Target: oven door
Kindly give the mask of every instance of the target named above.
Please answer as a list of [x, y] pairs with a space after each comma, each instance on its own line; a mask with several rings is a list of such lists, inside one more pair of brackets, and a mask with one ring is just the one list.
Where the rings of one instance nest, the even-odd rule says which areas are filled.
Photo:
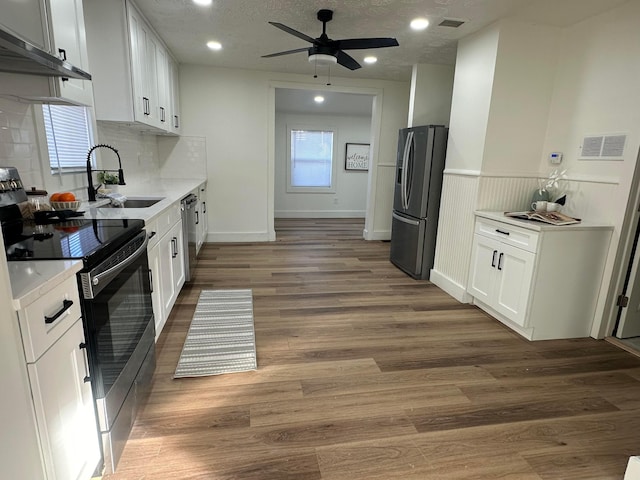
[[138, 374], [147, 354], [154, 343], [155, 331], [151, 298], [151, 285], [146, 251], [147, 239], [144, 230], [109, 259], [88, 272], [81, 272], [79, 277], [83, 296], [83, 309], [90, 364], [91, 379], [97, 404], [100, 427], [103, 432], [110, 430]]

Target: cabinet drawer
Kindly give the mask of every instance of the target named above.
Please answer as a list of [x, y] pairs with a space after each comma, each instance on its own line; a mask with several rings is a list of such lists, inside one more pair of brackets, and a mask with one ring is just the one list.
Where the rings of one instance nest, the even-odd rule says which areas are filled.
[[536, 253], [538, 241], [538, 232], [522, 228], [504, 223], [482, 218], [476, 218], [475, 233], [486, 237], [495, 239], [518, 248], [534, 253]]
[[19, 321], [26, 361], [30, 363], [34, 362], [81, 317], [81, 308], [76, 277], [72, 276], [23, 309], [18, 312]]
[[149, 238], [147, 249], [150, 249], [157, 244], [162, 234], [158, 229], [158, 216], [152, 220], [148, 221], [145, 221], [145, 229]]

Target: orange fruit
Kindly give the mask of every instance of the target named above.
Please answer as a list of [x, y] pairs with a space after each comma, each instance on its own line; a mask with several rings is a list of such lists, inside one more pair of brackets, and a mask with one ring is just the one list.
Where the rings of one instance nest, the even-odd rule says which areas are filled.
[[75, 201], [76, 199], [75, 195], [73, 193], [69, 192], [65, 192], [60, 194], [58, 202], [59, 201], [64, 202], [68, 202]]
[[50, 201], [56, 202], [60, 201], [59, 196], [60, 198], [61, 193], [55, 193], [50, 196]]

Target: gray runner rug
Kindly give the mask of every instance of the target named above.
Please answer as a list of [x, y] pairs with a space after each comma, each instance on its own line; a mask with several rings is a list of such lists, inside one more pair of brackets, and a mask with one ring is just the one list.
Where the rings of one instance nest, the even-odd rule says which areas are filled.
[[215, 375], [227, 373], [249, 371], [257, 369], [253, 315], [252, 290], [203, 290], [200, 295], [175, 373], [173, 378]]

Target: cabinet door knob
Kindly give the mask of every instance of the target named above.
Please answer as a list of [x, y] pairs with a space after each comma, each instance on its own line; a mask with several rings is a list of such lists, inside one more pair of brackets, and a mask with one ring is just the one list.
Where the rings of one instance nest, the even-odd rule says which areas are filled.
[[497, 250], [493, 250], [492, 263], [491, 265], [494, 269], [496, 265], [495, 263], [496, 261]]
[[502, 262], [504, 254], [504, 253], [501, 252], [499, 256], [498, 265], [498, 267], [497, 265], [498, 270], [502, 270]]

